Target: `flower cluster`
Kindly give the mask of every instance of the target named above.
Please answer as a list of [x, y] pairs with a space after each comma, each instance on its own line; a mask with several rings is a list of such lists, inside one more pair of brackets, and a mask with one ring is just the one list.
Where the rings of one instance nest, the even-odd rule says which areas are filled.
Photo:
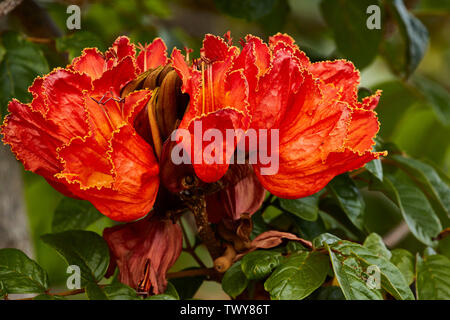
[[[308, 196], [320, 190], [335, 176], [360, 167], [384, 154], [371, 151], [379, 125], [374, 109], [378, 103], [380, 91], [358, 102], [357, 92], [360, 76], [352, 63], [344, 60], [311, 62], [288, 35], [278, 34], [270, 38], [268, 45], [257, 37], [249, 35], [241, 41], [242, 48], [233, 45], [229, 33], [222, 38], [206, 34], [199, 59], [191, 60], [175, 48], [168, 59], [164, 42], [157, 38], [149, 45], [136, 47], [125, 37], [119, 37], [105, 54], [93, 48], [86, 49], [65, 68], [57, 68], [47, 75], [37, 78], [29, 89], [34, 99], [27, 105], [16, 100], [10, 101], [8, 114], [2, 127], [3, 140], [27, 169], [41, 175], [56, 189], [68, 196], [88, 200], [103, 214], [114, 220], [128, 222], [147, 216], [145, 219], [105, 230], [104, 234], [112, 253], [112, 266], [119, 265], [121, 282], [155, 293], [163, 292], [166, 284], [165, 275], [180, 254], [182, 239], [180, 228], [171, 213], [182, 207], [188, 190], [192, 194], [201, 189], [209, 222], [238, 221], [244, 214], [247, 218], [258, 209], [264, 199], [266, 190], [281, 198], [298, 198]], [[256, 132], [277, 130], [279, 144], [272, 150], [278, 158], [278, 171], [270, 175], [261, 174], [268, 163], [229, 164], [238, 145], [251, 128]], [[237, 133], [232, 141], [214, 141], [223, 159], [217, 163], [202, 160], [178, 165], [170, 158], [172, 148], [181, 145], [191, 159], [208, 148], [209, 144], [189, 145], [182, 139], [171, 141], [171, 134], [182, 129], [195, 139], [194, 122], [202, 122], [202, 133], [212, 128], [224, 133], [229, 129]], [[250, 144], [244, 151], [247, 155], [255, 151]], [[270, 144], [268, 135], [258, 139]], [[203, 192], [209, 188], [215, 192]]]

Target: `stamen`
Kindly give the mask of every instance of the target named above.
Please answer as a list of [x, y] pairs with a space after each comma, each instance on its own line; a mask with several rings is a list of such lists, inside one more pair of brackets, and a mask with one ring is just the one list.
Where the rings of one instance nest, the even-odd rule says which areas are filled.
[[103, 113], [108, 121], [108, 122], [110, 126], [113, 131], [115, 130], [115, 126], [114, 125], [106, 110], [105, 110], [103, 106], [105, 104], [102, 101], [102, 99], [105, 97], [103, 96], [99, 101], [91, 97], [90, 98], [99, 105]]
[[147, 258], [145, 264], [144, 269], [144, 273], [143, 278], [139, 281], [138, 286], [138, 293], [143, 294], [148, 294], [148, 293], [150, 289], [150, 259]]
[[158, 94], [159, 90], [159, 86], [153, 90], [151, 99], [149, 101], [147, 105], [147, 109], [150, 126], [154, 146], [156, 155], [159, 161], [161, 155], [162, 149], [162, 145], [158, 126], [154, 110], [156, 107], [156, 98]]
[[208, 68], [208, 77], [209, 87], [209, 91], [211, 102], [211, 104], [212, 110], [208, 110], [211, 112], [215, 111], [214, 101], [213, 86], [213, 71], [212, 73], [213, 64], [211, 64]]
[[205, 76], [204, 72], [205, 67], [205, 63], [203, 60], [201, 63], [202, 85], [202, 115], [205, 114]]

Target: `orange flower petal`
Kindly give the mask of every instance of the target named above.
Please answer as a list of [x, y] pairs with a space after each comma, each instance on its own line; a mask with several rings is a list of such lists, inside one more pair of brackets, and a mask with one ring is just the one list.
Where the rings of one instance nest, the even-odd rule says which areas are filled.
[[225, 40], [220, 37], [215, 36], [207, 33], [203, 41], [203, 48], [200, 50], [204, 57], [213, 62], [218, 61], [223, 61], [231, 56], [235, 56], [239, 51], [237, 47], [233, 46], [229, 46]]
[[[61, 179], [69, 179], [69, 189], [76, 195], [91, 202], [103, 214], [116, 221], [132, 221], [143, 217], [150, 211], [154, 203], [159, 185], [159, 168], [150, 146], [128, 125], [124, 125], [114, 133], [110, 143], [110, 148], [106, 153], [97, 145], [93, 139], [87, 139], [84, 143], [84, 153], [89, 153], [91, 157], [83, 156], [77, 156], [79, 165], [73, 164], [66, 171], [70, 169], [78, 169], [78, 172], [66, 172], [57, 176]], [[107, 176], [106, 171], [106, 161], [109, 162], [113, 171]], [[81, 142], [74, 144], [73, 149], [83, 149]], [[70, 157], [70, 152], [62, 151], [61, 157]], [[109, 158], [99, 159], [107, 154]], [[99, 154], [95, 156], [95, 150], [99, 150]], [[71, 173], [76, 178], [71, 178]], [[98, 189], [99, 185], [103, 187]]]
[[115, 41], [112, 46], [105, 54], [105, 58], [107, 61], [108, 69], [114, 66], [126, 57], [131, 57], [134, 59], [136, 53], [134, 44], [130, 43], [129, 37], [124, 36], [119, 36]]
[[351, 62], [344, 60], [337, 60], [333, 61], [327, 61], [312, 63], [308, 70], [317, 78], [326, 83], [331, 83], [341, 91], [341, 100], [350, 103], [352, 106], [357, 100], [358, 87], [360, 80], [360, 75], [358, 71]]
[[336, 176], [345, 172], [361, 168], [365, 163], [378, 158], [386, 153], [378, 153], [366, 152], [361, 154], [345, 148], [342, 152], [331, 152], [324, 163], [318, 156], [310, 160], [307, 166], [302, 162], [297, 162], [294, 160], [289, 163], [283, 163], [280, 160], [280, 169], [277, 175], [261, 175], [258, 167], [255, 168], [258, 178], [264, 187], [273, 194], [282, 198], [288, 198], [295, 199], [305, 197], [314, 194], [323, 188]]
[[106, 68], [106, 62], [103, 54], [99, 52], [97, 48], [88, 48], [84, 49], [81, 56], [73, 59], [71, 67], [75, 70], [86, 73], [92, 79], [98, 79], [102, 75]]
[[370, 151], [375, 143], [373, 139], [376, 135], [379, 130], [379, 123], [377, 118], [376, 113], [370, 110], [360, 109], [353, 109], [351, 116], [351, 121], [348, 130], [348, 135], [345, 144], [353, 150], [361, 152]]
[[255, 129], [276, 127], [279, 123], [287, 107], [290, 94], [297, 91], [299, 86], [302, 82], [302, 77], [298, 65], [288, 52], [280, 50], [273, 58], [272, 63], [272, 68], [260, 78], [258, 86], [258, 91], [254, 92], [250, 92], [249, 102], [252, 109], [252, 120], [251, 127]]
[[167, 54], [167, 48], [164, 42], [161, 38], [155, 38], [151, 44], [144, 47], [144, 49], [139, 52], [137, 59], [137, 63], [140, 73], [152, 69], [157, 68], [155, 67], [166, 65], [168, 61]]
[[362, 108], [369, 110], [373, 110], [377, 107], [381, 94], [381, 90], [377, 90], [376, 93], [370, 96], [363, 98], [362, 103]]
[[120, 91], [123, 87], [123, 86], [136, 77], [136, 68], [134, 60], [131, 56], [127, 56], [122, 60], [115, 66], [111, 67], [109, 70], [105, 71], [101, 77], [93, 81], [94, 89], [92, 93], [94, 95], [103, 95], [112, 91], [116, 98], [120, 97]]

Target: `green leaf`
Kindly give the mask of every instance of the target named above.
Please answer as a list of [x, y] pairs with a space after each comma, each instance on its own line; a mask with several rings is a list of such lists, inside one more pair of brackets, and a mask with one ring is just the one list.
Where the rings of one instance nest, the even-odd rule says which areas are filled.
[[383, 181], [383, 171], [382, 164], [380, 159], [374, 159], [366, 164], [365, 167], [371, 174], [381, 181]]
[[438, 120], [445, 126], [450, 127], [450, 93], [439, 83], [423, 76], [415, 76], [413, 80], [414, 83], [419, 89], [435, 112]]
[[378, 289], [369, 287], [367, 283], [367, 279], [363, 274], [363, 267], [360, 261], [353, 257], [344, 257], [333, 252], [329, 246], [326, 243], [325, 246], [328, 250], [333, 269], [338, 282], [343, 294], [347, 300], [382, 300], [383, 298], [381, 293]]
[[[379, 89], [383, 91], [378, 105], [376, 109], [380, 123], [382, 124], [378, 135], [386, 139], [391, 137], [396, 132], [398, 127], [401, 126], [401, 121], [405, 113], [413, 104], [417, 102], [417, 98], [412, 91], [411, 93], [410, 87], [406, 86], [403, 82], [396, 80], [379, 83], [371, 87], [375, 90]], [[401, 105], [397, 101], [402, 101]]]
[[441, 210], [443, 210], [450, 218], [450, 188], [448, 184], [444, 182], [434, 168], [428, 164], [415, 159], [404, 157], [400, 155], [393, 155], [391, 158], [404, 170], [412, 176], [414, 181], [420, 185], [426, 192], [430, 200], [435, 202]]
[[408, 251], [404, 249], [399, 248], [391, 251], [392, 255], [390, 260], [402, 273], [408, 285], [411, 285], [414, 280], [414, 256]]
[[259, 19], [257, 22], [261, 27], [264, 31], [266, 35], [271, 35], [276, 33], [283, 29], [286, 24], [288, 19], [286, 19], [290, 12], [290, 8], [288, 0], [276, 0], [274, 5], [270, 13]]
[[442, 14], [450, 14], [450, 2], [448, 1], [436, 0], [421, 0], [414, 8], [415, 13], [417, 11], [423, 14], [433, 14], [437, 15]]
[[[175, 287], [178, 293], [181, 300], [191, 299], [195, 294], [198, 290], [206, 278], [205, 276], [197, 276], [193, 277], [187, 277], [172, 279], [170, 281]], [[188, 268], [182, 270], [198, 269], [198, 266], [193, 268]]]
[[128, 286], [119, 282], [116, 282], [111, 284], [104, 287], [103, 291], [109, 300], [141, 300], [137, 294], [135, 290]]
[[428, 31], [421, 21], [409, 13], [402, 0], [392, 0], [388, 2], [395, 13], [394, 15], [406, 45], [406, 76], [412, 75], [424, 56], [427, 49], [429, 38]]
[[0, 282], [3, 286], [3, 292], [8, 294], [13, 293], [38, 293], [45, 292], [48, 288], [48, 277], [46, 272], [34, 261], [27, 257], [27, 255], [18, 249], [8, 248], [0, 249]]
[[102, 53], [105, 49], [104, 45], [100, 37], [92, 32], [86, 31], [75, 31], [77, 32], [55, 39], [57, 51], [65, 52], [69, 53], [69, 60], [81, 55], [83, 48], [90, 48], [94, 47], [99, 49]]
[[86, 294], [89, 300], [108, 300], [108, 298], [101, 288], [94, 282], [89, 282], [86, 287]]
[[409, 300], [414, 299], [414, 297], [400, 270], [393, 264], [385, 258], [379, 256], [374, 252], [361, 245], [348, 241], [342, 240], [329, 245], [331, 251], [336, 252], [347, 258], [345, 262], [351, 258], [355, 258], [352, 264], [357, 264], [363, 267], [363, 272], [370, 266], [375, 266], [380, 270], [381, 280], [381, 287], [390, 293], [394, 297], [399, 300]]
[[173, 296], [175, 299], [179, 300], [180, 298], [175, 286], [174, 286], [169, 280], [165, 291], [164, 294]]
[[285, 199], [279, 198], [280, 207], [285, 210], [297, 216], [302, 219], [310, 221], [315, 221], [318, 216], [319, 207], [318, 209], [319, 197], [317, 193], [308, 197], [297, 199]]
[[104, 239], [94, 232], [77, 230], [75, 231], [68, 231], [52, 234], [46, 234], [41, 237], [44, 242], [53, 248], [66, 260], [69, 265], [76, 265], [80, 267], [82, 280], [83, 279], [89, 282], [95, 282], [101, 280], [107, 270], [109, 262], [109, 249]]
[[322, 287], [318, 289], [317, 301], [318, 300], [345, 300], [345, 297], [340, 287], [334, 286], [329, 286], [327, 287]]
[[259, 19], [269, 14], [272, 10], [277, 0], [214, 0], [215, 5], [220, 11], [233, 17], [242, 18], [246, 19], [250, 21]]
[[432, 245], [433, 243], [432, 239], [442, 230], [441, 224], [425, 195], [406, 177], [400, 173], [397, 177], [392, 176], [384, 178], [385, 194], [398, 205], [404, 219], [412, 233], [418, 240], [427, 245]]
[[2, 281], [0, 281], [0, 298], [4, 297], [7, 293], [4, 286]]
[[[372, 5], [379, 5], [379, 1], [369, 0], [360, 0], [356, 1], [350, 0], [342, 0], [338, 1], [332, 0], [322, 0], [320, 6], [323, 17], [333, 32], [335, 42], [339, 51], [347, 58], [355, 63], [358, 68], [362, 68], [370, 64], [377, 55], [382, 37], [382, 29], [369, 29], [367, 26], [367, 21], [370, 15], [366, 13], [368, 7]], [[380, 9], [380, 23], [384, 22], [383, 21], [382, 13]]]
[[367, 248], [374, 252], [379, 256], [384, 258], [388, 260], [390, 259], [392, 255], [390, 251], [387, 248], [382, 239], [379, 235], [375, 233], [371, 233], [365, 240], [363, 245]]
[[354, 182], [349, 176], [348, 174], [343, 174], [336, 177], [328, 183], [328, 188], [335, 198], [342, 209], [350, 220], [358, 229], [363, 230], [364, 226], [363, 222], [364, 218], [365, 202]]
[[52, 233], [61, 232], [69, 230], [80, 230], [84, 229], [94, 222], [104, 216], [88, 201], [78, 200], [66, 197], [62, 199], [55, 210], [53, 219], [52, 224]]
[[248, 285], [248, 280], [242, 270], [241, 265], [241, 261], [238, 261], [232, 265], [226, 272], [222, 280], [222, 288], [227, 294], [233, 298], [235, 298], [243, 292]]
[[450, 261], [446, 256], [436, 254], [426, 257], [422, 260], [419, 256], [417, 259], [416, 266], [416, 288], [417, 298], [420, 300], [450, 300]]
[[164, 294], [158, 294], [160, 295], [155, 295], [145, 298], [145, 300], [177, 300], [176, 298], [170, 295]]
[[334, 235], [329, 233], [326, 233], [322, 234], [313, 239], [313, 241], [312, 241], [314, 249], [324, 248], [325, 244], [331, 244], [340, 240], [342, 240], [341, 239]]
[[33, 300], [67, 300], [67, 299], [61, 296], [53, 295], [43, 294], [41, 294], [34, 297], [33, 296]]
[[317, 252], [304, 252], [293, 254], [277, 267], [270, 277], [264, 283], [265, 290], [270, 293], [271, 299], [278, 300], [301, 300], [308, 296], [315, 290], [322, 285], [326, 278], [329, 267], [329, 263], [328, 258], [324, 254]]
[[439, 253], [444, 255], [445, 256], [450, 259], [450, 236], [448, 235], [439, 240], [437, 250], [438, 248]]
[[2, 46], [6, 51], [0, 64], [0, 114], [4, 117], [7, 112], [7, 104], [13, 97], [24, 102], [28, 102], [32, 95], [26, 90], [30, 86], [36, 76], [47, 73], [49, 69], [47, 62], [41, 50], [34, 44], [28, 41], [18, 33], [14, 32], [4, 32], [1, 38]]
[[262, 279], [266, 277], [281, 263], [284, 258], [281, 253], [277, 252], [262, 250], [257, 250], [245, 255], [242, 259], [241, 268], [247, 279], [252, 280], [258, 280]]

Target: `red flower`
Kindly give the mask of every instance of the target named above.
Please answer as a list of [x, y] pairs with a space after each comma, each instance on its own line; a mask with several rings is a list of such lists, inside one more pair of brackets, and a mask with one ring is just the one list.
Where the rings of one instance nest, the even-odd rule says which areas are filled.
[[159, 170], [152, 148], [138, 135], [133, 127], [134, 118], [146, 105], [153, 93], [149, 90], [138, 90], [120, 98], [121, 90], [128, 82], [136, 78], [138, 72], [167, 61], [164, 43], [158, 39], [141, 51], [136, 64], [134, 45], [125, 37], [119, 37], [104, 55], [93, 48], [85, 49], [80, 57], [74, 59], [71, 65], [64, 69], [58, 68], [41, 78], [37, 78], [29, 89], [33, 96], [32, 102], [26, 105], [14, 99], [9, 105], [10, 114], [6, 118], [2, 128], [3, 142], [10, 145], [17, 158], [22, 161], [26, 169], [41, 175], [53, 186], [66, 195], [88, 200], [94, 204], [100, 212], [117, 221], [132, 221], [144, 216], [150, 211], [156, 198], [159, 182], [158, 174]]
[[[384, 154], [371, 151], [379, 125], [376, 114], [373, 110], [378, 102], [380, 91], [358, 103], [357, 96], [357, 87], [359, 83], [359, 73], [350, 62], [342, 60], [311, 63], [307, 57], [294, 43], [293, 39], [286, 35], [278, 34], [270, 38], [269, 46], [255, 36], [246, 36], [242, 51], [221, 38], [210, 35], [206, 36], [203, 44], [201, 61], [189, 66], [176, 48], [172, 53], [172, 64], [183, 80], [183, 90], [191, 96], [189, 108], [180, 125], [181, 129], [188, 129], [193, 137], [194, 121], [202, 121], [202, 133], [211, 128], [219, 129], [225, 137], [225, 129], [242, 130], [254, 129], [279, 130], [279, 146], [273, 150], [280, 162], [277, 174], [263, 175], [262, 171], [267, 165], [259, 161], [253, 165], [256, 175], [264, 187], [272, 193], [283, 198], [298, 198], [310, 195], [320, 190], [335, 176], [350, 170], [356, 169]], [[215, 182], [225, 174], [232, 152], [243, 135], [238, 134], [237, 139], [229, 149], [226, 142], [218, 142], [217, 150], [223, 149], [223, 165], [203, 160], [195, 165], [194, 155], [203, 153], [209, 143], [204, 142], [195, 151], [193, 145], [184, 145], [190, 155], [197, 176], [205, 182]], [[258, 136], [270, 150], [270, 132], [267, 137]]]
[[103, 235], [110, 248], [112, 264], [109, 269], [113, 271], [116, 265], [120, 268], [119, 281], [143, 292], [147, 293], [151, 291], [155, 294], [163, 293], [167, 285], [167, 281], [165, 278], [167, 271], [175, 262], [181, 253], [182, 245], [182, 232], [179, 225], [169, 220], [160, 220], [157, 216], [139, 220], [139, 221], [105, 229]]

